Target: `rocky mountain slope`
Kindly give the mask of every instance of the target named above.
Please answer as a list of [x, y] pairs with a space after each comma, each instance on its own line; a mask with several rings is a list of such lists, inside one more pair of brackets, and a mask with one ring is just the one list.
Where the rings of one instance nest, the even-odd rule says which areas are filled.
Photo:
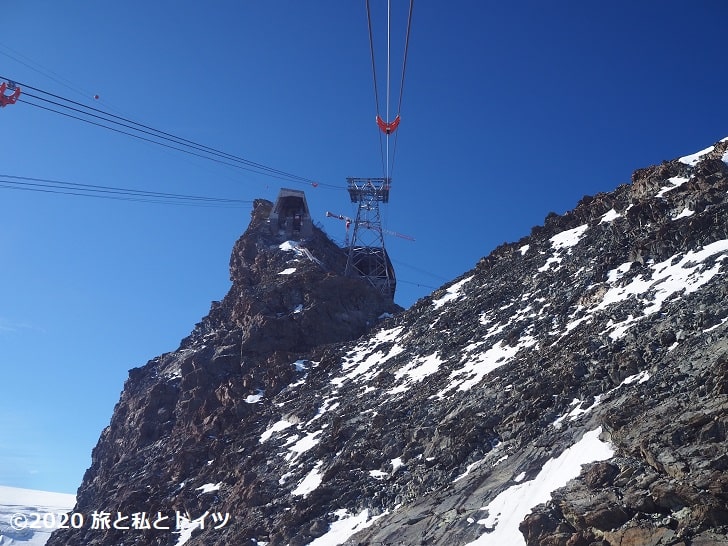
[[[112, 525], [56, 531], [48, 545], [310, 545], [355, 544], [405, 545], [506, 544], [596, 546], [728, 544], [728, 455], [725, 450], [728, 400], [728, 164], [728, 141], [722, 141], [704, 151], [635, 172], [631, 184], [583, 200], [565, 215], [551, 214], [519, 242], [500, 246], [464, 275], [400, 314], [361, 281], [341, 277], [341, 252], [319, 231], [299, 244], [277, 240], [265, 224], [272, 204], [257, 200], [249, 228], [234, 247], [231, 262], [232, 288], [176, 350], [131, 371], [109, 427], [103, 431], [77, 497], [76, 512], [108, 511]], [[148, 514], [150, 523], [133, 526], [133, 514]]]

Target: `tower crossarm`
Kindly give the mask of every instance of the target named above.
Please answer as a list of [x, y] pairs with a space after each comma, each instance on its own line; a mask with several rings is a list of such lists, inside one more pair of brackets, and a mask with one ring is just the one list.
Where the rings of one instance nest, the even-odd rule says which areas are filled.
[[375, 201], [384, 203], [388, 203], [389, 199], [389, 194], [391, 186], [391, 178], [347, 178], [347, 187], [352, 203], [361, 203], [369, 201]]

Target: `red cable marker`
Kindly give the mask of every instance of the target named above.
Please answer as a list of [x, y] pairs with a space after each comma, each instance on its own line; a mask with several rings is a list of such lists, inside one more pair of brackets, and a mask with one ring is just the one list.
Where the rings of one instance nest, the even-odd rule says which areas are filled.
[[[0, 108], [4, 107], [10, 104], [15, 104], [21, 93], [20, 88], [11, 83], [9, 87], [5, 81], [0, 84]], [[4, 94], [8, 89], [13, 90], [13, 93], [9, 95]]]

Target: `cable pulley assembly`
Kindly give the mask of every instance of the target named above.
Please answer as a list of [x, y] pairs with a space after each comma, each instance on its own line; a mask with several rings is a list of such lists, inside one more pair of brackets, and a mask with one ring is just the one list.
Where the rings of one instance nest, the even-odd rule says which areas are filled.
[[[19, 97], [21, 93], [21, 89], [13, 82], [2, 82], [0, 85], [0, 108], [10, 105], [15, 104]], [[12, 91], [12, 93], [8, 95], [6, 92], [8, 90]]]

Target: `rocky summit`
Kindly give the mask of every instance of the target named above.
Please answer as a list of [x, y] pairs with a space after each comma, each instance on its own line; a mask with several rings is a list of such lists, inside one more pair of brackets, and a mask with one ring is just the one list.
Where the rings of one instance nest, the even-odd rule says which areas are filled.
[[501, 245], [469, 271], [403, 312], [362, 280], [343, 277], [345, 255], [318, 228], [301, 240], [284, 240], [270, 228], [271, 202], [256, 200], [249, 228], [235, 245], [230, 264], [232, 287], [176, 350], [131, 371], [108, 428], [103, 431], [78, 494], [74, 511], [86, 515], [85, 524], [54, 532], [48, 545], [290, 546], [361, 545], [698, 546], [728, 544], [728, 414], [728, 138], [700, 152], [635, 172], [631, 182], [607, 193], [584, 197], [571, 212], [550, 215], [519, 242]]

